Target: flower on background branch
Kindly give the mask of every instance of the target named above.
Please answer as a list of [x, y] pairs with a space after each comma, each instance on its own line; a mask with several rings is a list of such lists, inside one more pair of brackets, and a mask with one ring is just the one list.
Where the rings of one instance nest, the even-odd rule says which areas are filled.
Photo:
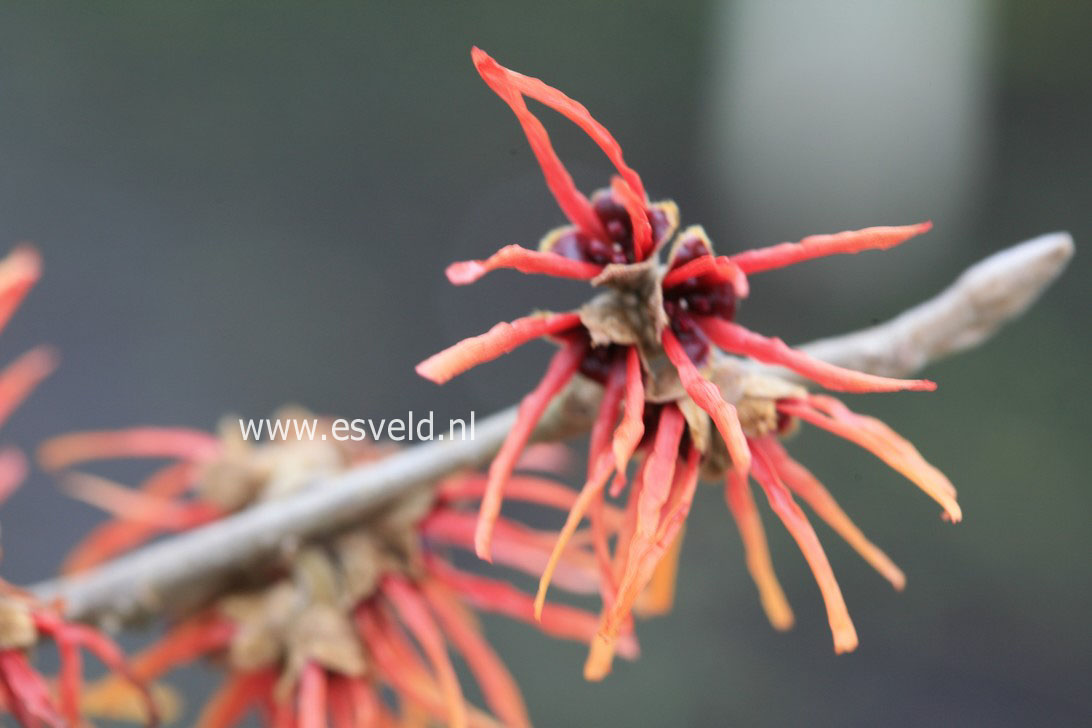
[[[395, 726], [416, 716], [454, 726], [530, 726], [518, 685], [480, 631], [470, 609], [501, 614], [536, 626], [549, 635], [588, 644], [599, 629], [596, 614], [571, 606], [551, 603], [536, 620], [533, 597], [503, 579], [457, 568], [448, 552], [472, 548], [477, 506], [486, 489], [487, 477], [472, 472], [453, 475], [432, 488], [408, 493], [373, 518], [289, 553], [218, 597], [213, 605], [172, 626], [163, 638], [133, 658], [130, 669], [137, 679], [150, 683], [177, 667], [207, 657], [226, 667], [225, 681], [197, 721], [201, 728], [231, 727], [256, 710], [272, 726]], [[191, 528], [261, 502], [284, 497], [344, 471], [396, 452], [389, 446], [322, 438], [332, 422], [323, 418], [314, 438], [242, 442], [228, 425], [220, 436], [169, 427], [66, 434], [43, 444], [38, 457], [49, 470], [60, 470], [102, 459], [137, 457], [173, 460], [135, 490], [82, 473], [67, 472], [63, 480], [74, 494], [109, 510], [114, 518], [76, 548], [67, 562], [72, 570], [84, 569], [163, 532]], [[537, 577], [555, 549], [553, 536], [505, 519], [497, 520], [494, 540], [497, 565]], [[578, 494], [550, 479], [522, 472], [523, 466], [550, 471], [563, 464], [565, 451], [538, 449], [509, 481], [509, 497], [537, 507], [564, 512], [572, 508]], [[556, 569], [558, 584], [575, 595], [598, 593], [599, 575], [591, 534], [580, 533], [561, 554]], [[117, 717], [140, 718], [130, 686], [110, 678], [92, 689], [95, 704], [113, 706]], [[489, 712], [468, 705], [456, 678], [448, 646], [471, 669]], [[624, 657], [636, 657], [637, 643], [627, 624], [618, 647]], [[611, 534], [621, 527], [622, 513], [608, 507], [602, 519]], [[284, 409], [277, 416], [316, 419], [309, 413]]]
[[[640, 177], [625, 161], [618, 143], [584, 106], [542, 82], [509, 70], [476, 47], [471, 56], [482, 79], [515, 113], [554, 197], [570, 223], [547, 234], [536, 250], [510, 244], [486, 259], [454, 263], [446, 269], [449, 281], [463, 286], [498, 268], [589, 281], [600, 293], [575, 312], [533, 314], [464, 340], [420, 363], [417, 372], [438, 384], [536, 338], [547, 337], [560, 344], [539, 384], [520, 404], [517, 421], [491, 465], [476, 528], [475, 550], [482, 559], [493, 560], [496, 526], [514, 466], [549, 404], [579, 375], [601, 383], [604, 392], [591, 436], [587, 479], [569, 513], [541, 579], [535, 609], [540, 614], [558, 560], [585, 517], [590, 520], [604, 593], [600, 624], [585, 667], [586, 677], [597, 680], [608, 673], [620, 633], [634, 607], [654, 612], [669, 606], [674, 565], [699, 474], [724, 478], [729, 509], [739, 525], [748, 565], [771, 623], [781, 630], [791, 625], [793, 617], [775, 575], [747, 479], [753, 478], [806, 557], [824, 597], [837, 653], [855, 649], [858, 638], [821, 545], [795, 498], [799, 497], [899, 589], [905, 581], [901, 572], [858, 530], [814, 476], [788, 456], [778, 441], [804, 420], [873, 452], [936, 500], [953, 523], [962, 517], [952, 485], [907, 442], [878, 420], [854, 413], [829, 395], [814, 395], [785, 379], [757, 372], [747, 359], [788, 369], [828, 390], [847, 392], [932, 391], [934, 382], [877, 376], [830, 365], [736, 323], [738, 308], [749, 293], [748, 276], [825, 256], [890, 248], [931, 229], [930, 222], [847, 231], [718, 256], [703, 228], [694, 225], [677, 232], [679, 212], [674, 202], [650, 202]], [[576, 186], [554, 150], [544, 126], [526, 104], [531, 98], [576, 123], [604, 152], [617, 171], [609, 187], [586, 197]], [[603, 523], [607, 492], [626, 498], [622, 526], [611, 540]], [[629, 461], [639, 460], [632, 481], [626, 482]]]
[[[23, 726], [61, 728], [83, 725], [85, 709], [83, 653], [94, 655], [103, 665], [126, 682], [143, 705], [150, 724], [156, 721], [156, 709], [150, 694], [129, 672], [122, 652], [110, 639], [95, 629], [63, 620], [55, 606], [44, 604], [0, 579], [0, 710], [9, 714]], [[58, 359], [52, 349], [41, 345], [21, 355], [0, 371], [0, 425], [4, 424], [15, 410], [56, 367]], [[28, 245], [19, 245], [0, 261], [0, 331], [5, 327], [41, 274], [41, 260], [37, 251]], [[6, 500], [25, 479], [28, 465], [22, 451], [13, 447], [0, 448], [0, 502]], [[34, 665], [31, 653], [46, 638], [52, 640], [59, 656], [59, 671], [56, 679], [46, 679]]]

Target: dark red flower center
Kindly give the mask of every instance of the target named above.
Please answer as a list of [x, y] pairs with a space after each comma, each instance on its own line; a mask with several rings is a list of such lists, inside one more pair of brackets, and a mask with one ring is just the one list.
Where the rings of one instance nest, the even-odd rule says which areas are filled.
[[[712, 316], [732, 321], [736, 312], [737, 296], [731, 283], [718, 281], [710, 282], [702, 277], [695, 277], [664, 290], [664, 308], [673, 331], [692, 361], [701, 364], [705, 359], [710, 349], [708, 339], [693, 320], [693, 316]], [[708, 247], [697, 237], [680, 242], [671, 262], [672, 270], [702, 256], [711, 255]]]
[[[601, 190], [592, 197], [593, 209], [608, 235], [608, 240], [593, 238], [574, 228], [568, 229], [561, 234], [552, 247], [551, 251], [566, 258], [602, 265], [615, 264], [630, 264], [639, 262], [635, 249], [632, 221], [625, 207], [607, 190]], [[652, 227], [653, 239], [657, 245], [670, 228], [670, 222], [664, 211], [650, 207], [645, 212]]]
[[613, 367], [624, 361], [624, 347], [616, 344], [612, 344], [604, 346], [589, 346], [580, 366], [581, 374], [601, 384], [605, 384]]

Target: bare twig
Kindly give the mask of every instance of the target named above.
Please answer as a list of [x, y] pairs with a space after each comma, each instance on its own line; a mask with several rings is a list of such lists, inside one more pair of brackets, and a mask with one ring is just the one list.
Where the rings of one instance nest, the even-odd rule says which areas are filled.
[[886, 322], [858, 332], [816, 341], [802, 347], [811, 355], [833, 364], [879, 375], [897, 377], [908, 376], [930, 363], [981, 344], [1005, 323], [1025, 311], [1061, 272], [1074, 252], [1073, 240], [1068, 233], [1058, 232], [1039, 236], [992, 255], [969, 268], [943, 292]]
[[[361, 520], [393, 498], [458, 470], [483, 464], [497, 450], [515, 419], [514, 407], [478, 421], [475, 439], [422, 443], [374, 464], [363, 466], [285, 499], [262, 504], [212, 524], [141, 549], [86, 573], [42, 583], [31, 589], [40, 599], [61, 601], [69, 618], [114, 626], [199, 601], [223, 581], [297, 543]], [[811, 354], [829, 362], [872, 373], [893, 376], [906, 376], [935, 360], [981, 343], [1008, 320], [1025, 310], [1062, 270], [1073, 252], [1072, 239], [1064, 232], [1033, 239], [994, 255], [971, 267], [944, 292], [883, 324], [862, 331], [820, 341], [804, 346]], [[587, 414], [597, 395], [593, 390], [576, 387], [548, 413], [536, 434], [539, 439], [557, 438], [586, 426]]]

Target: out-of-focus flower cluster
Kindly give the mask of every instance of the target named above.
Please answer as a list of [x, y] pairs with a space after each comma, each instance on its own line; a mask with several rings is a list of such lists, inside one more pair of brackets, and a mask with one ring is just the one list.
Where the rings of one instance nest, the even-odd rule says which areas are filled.
[[[485, 476], [466, 472], [449, 478], [432, 489], [414, 491], [355, 527], [288, 551], [173, 628], [130, 662], [132, 676], [149, 684], [179, 666], [207, 657], [225, 670], [225, 681], [197, 721], [204, 728], [233, 725], [255, 710], [272, 726], [392, 726], [416, 718], [457, 726], [530, 725], [516, 682], [481, 633], [470, 609], [498, 613], [536, 625], [549, 635], [589, 643], [597, 631], [596, 615], [571, 606], [550, 605], [536, 621], [532, 597], [504, 580], [457, 568], [449, 552], [471, 548], [477, 505], [487, 485]], [[271, 499], [281, 498], [394, 452], [393, 447], [323, 438], [331, 423], [322, 424], [312, 439], [245, 442], [231, 422], [218, 436], [180, 428], [144, 428], [67, 434], [45, 443], [38, 454], [46, 469], [65, 472], [62, 480], [73, 494], [107, 509], [115, 516], [75, 548], [65, 567], [70, 572], [86, 569], [163, 532], [189, 528]], [[496, 524], [495, 550], [499, 564], [537, 577], [554, 549], [552, 536], [501, 518]], [[557, 566], [558, 583], [574, 593], [595, 593], [599, 577], [589, 537], [581, 534], [563, 552]], [[133, 457], [171, 460], [135, 489], [69, 468], [96, 460]], [[544, 477], [519, 472], [510, 479], [510, 497], [562, 513], [573, 507], [577, 493]], [[91, 693], [98, 710], [122, 718], [140, 717], [131, 689], [115, 678], [98, 684]], [[489, 711], [467, 704], [447, 650], [457, 652], [473, 674]], [[540, 450], [529, 464], [555, 470], [559, 463], [556, 450]], [[621, 654], [635, 656], [637, 647], [632, 634], [624, 634]], [[619, 527], [622, 515], [611, 508], [605, 517], [613, 528]], [[285, 410], [277, 417], [313, 419], [312, 414]]]
[[[134, 693], [143, 704], [149, 719], [154, 721], [155, 711], [149, 695], [131, 679], [121, 651], [106, 636], [87, 626], [66, 622], [52, 605], [43, 604], [7, 582], [0, 579], [0, 710], [7, 712], [25, 726], [74, 726], [82, 724], [83, 704], [83, 652], [88, 652], [130, 684], [136, 686]], [[22, 354], [0, 372], [0, 425], [4, 424], [15, 410], [56, 367], [56, 356], [49, 347], [40, 346]], [[41, 262], [38, 252], [27, 244], [17, 247], [0, 260], [0, 331], [4, 328], [40, 276]], [[6, 500], [24, 480], [27, 472], [26, 458], [18, 448], [6, 447], [0, 451], [0, 502]], [[53, 680], [43, 676], [34, 665], [32, 651], [47, 638], [53, 642], [59, 657], [59, 673]]]
[[[590, 519], [603, 585], [603, 610], [584, 671], [595, 680], [608, 673], [618, 640], [642, 594], [653, 584], [669, 583], [699, 475], [724, 478], [726, 501], [739, 526], [748, 564], [771, 622], [783, 630], [794, 618], [772, 569], [762, 525], [747, 480], [753, 478], [806, 557], [824, 598], [837, 652], [854, 650], [858, 638], [824, 551], [796, 498], [803, 500], [899, 589], [905, 580], [898, 568], [857, 529], [818, 480], [787, 454], [779, 441], [803, 420], [870, 450], [940, 503], [951, 522], [962, 518], [952, 485], [906, 441], [878, 420], [854, 413], [833, 397], [809, 393], [793, 379], [760, 372], [749, 360], [783, 368], [830, 390], [854, 392], [928, 391], [936, 388], [931, 381], [894, 379], [844, 369], [812, 358], [779, 340], [754, 333], [735, 322], [738, 307], [749, 293], [747, 276], [823, 256], [889, 248], [929, 230], [931, 223], [847, 231], [718, 257], [700, 225], [678, 231], [679, 210], [673, 202], [651, 202], [639, 175], [626, 163], [616, 139], [579, 103], [539, 80], [505, 68], [477, 48], [472, 59], [484, 82], [515, 112], [551, 191], [570, 223], [545, 235], [536, 251], [510, 244], [487, 259], [454, 263], [446, 269], [450, 282], [463, 286], [498, 268], [592, 282], [599, 294], [576, 312], [537, 314], [502, 324], [432, 356], [416, 367], [421, 376], [440, 383], [539, 337], [551, 337], [559, 346], [537, 387], [522, 400], [517, 421], [490, 468], [474, 542], [479, 557], [492, 559], [495, 528], [513, 466], [547, 409], [579, 375], [603, 384], [602, 402], [592, 431], [587, 480], [559, 535], [551, 561], [542, 575], [535, 608], [542, 609], [555, 564], [585, 516]], [[541, 103], [578, 125], [603, 151], [617, 170], [609, 187], [585, 198], [554, 151], [544, 126], [527, 105], [528, 98]], [[601, 519], [607, 491], [612, 498], [625, 493], [625, 517], [616, 537], [610, 541]], [[634, 458], [639, 461], [631, 481], [626, 468]]]

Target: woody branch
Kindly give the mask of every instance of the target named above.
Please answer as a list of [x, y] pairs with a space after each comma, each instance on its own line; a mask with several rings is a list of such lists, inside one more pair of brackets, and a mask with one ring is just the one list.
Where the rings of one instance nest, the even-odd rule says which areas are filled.
[[[361, 521], [398, 497], [431, 484], [448, 474], [484, 463], [497, 451], [515, 419], [515, 408], [508, 408], [480, 421], [474, 440], [439, 441], [420, 444], [373, 464], [362, 466], [284, 499], [259, 505], [217, 522], [132, 552], [89, 572], [41, 583], [30, 588], [39, 599], [60, 601], [68, 618], [115, 627], [167, 611], [182, 611], [212, 596], [226, 581], [300, 543]], [[941, 358], [977, 346], [1032, 304], [1065, 266], [1075, 249], [1068, 233], [1052, 233], [1014, 246], [973, 265], [942, 293], [877, 326], [803, 346], [809, 354], [833, 364], [883, 376], [906, 376]], [[557, 440], [586, 429], [598, 397], [598, 387], [579, 382], [554, 404], [535, 432], [537, 440]]]

